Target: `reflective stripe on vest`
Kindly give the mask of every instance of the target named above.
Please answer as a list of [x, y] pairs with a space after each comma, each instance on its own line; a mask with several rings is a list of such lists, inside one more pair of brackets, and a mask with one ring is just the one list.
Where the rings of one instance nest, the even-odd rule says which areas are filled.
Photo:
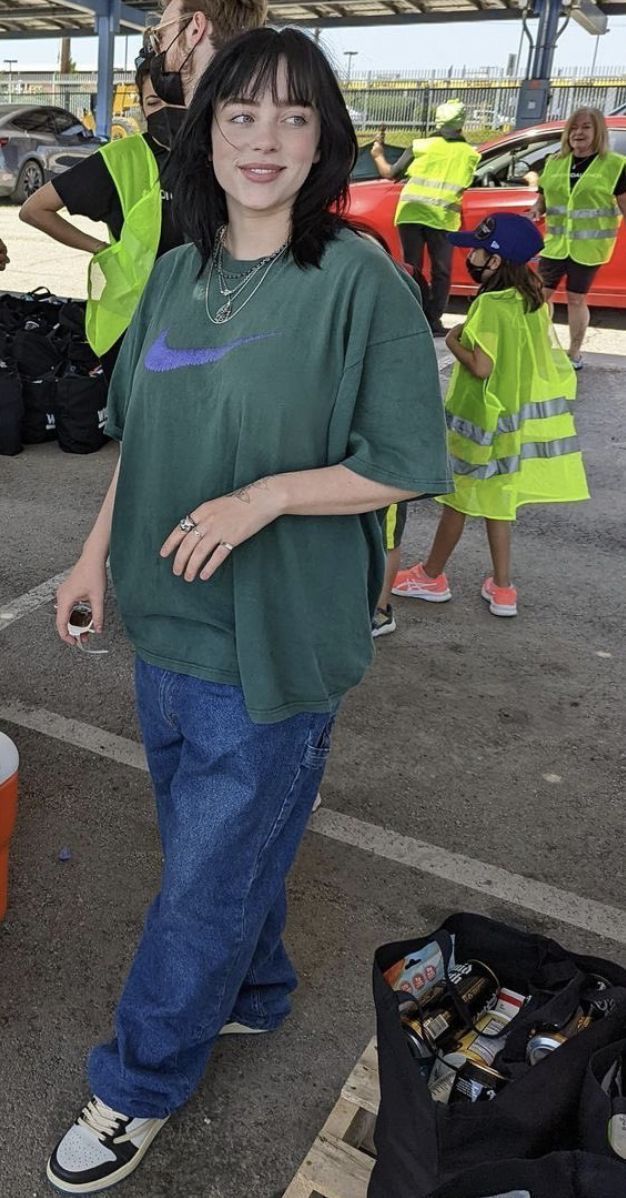
[[480, 156], [476, 150], [464, 141], [450, 142], [441, 137], [424, 138], [413, 141], [413, 160], [407, 172], [409, 177], [401, 193], [395, 217], [395, 224], [411, 223], [424, 224], [430, 227], [455, 232], [460, 226], [461, 201], [464, 190], [471, 184]]
[[530, 442], [521, 446], [518, 454], [493, 460], [483, 465], [475, 465], [457, 457], [451, 456], [450, 460], [454, 473], [482, 480], [498, 475], [516, 473], [520, 468], [521, 462], [526, 459], [543, 458], [553, 458], [580, 452], [577, 434], [560, 439], [543, 442]]
[[551, 400], [535, 403], [528, 403], [522, 406], [519, 412], [499, 417], [494, 431], [486, 431], [477, 425], [446, 410], [446, 423], [451, 432], [455, 432], [480, 446], [488, 446], [492, 445], [496, 436], [517, 432], [526, 420], [550, 419], [555, 416], [567, 414], [570, 410], [568, 402], [565, 398], [556, 398]]
[[548, 258], [561, 259], [568, 257], [583, 265], [597, 266], [609, 260], [613, 252], [620, 221], [620, 213], [613, 192], [626, 161], [621, 155], [610, 153], [595, 159], [570, 190], [572, 155], [549, 159], [540, 178], [546, 201], [546, 234], [544, 254]]
[[129, 325], [154, 265], [161, 233], [162, 206], [158, 167], [155, 157], [143, 136], [135, 135], [108, 143], [99, 151], [115, 185], [122, 211], [123, 223], [120, 237], [92, 258], [89, 266], [86, 323], [87, 339], [95, 353], [100, 356], [113, 346]]

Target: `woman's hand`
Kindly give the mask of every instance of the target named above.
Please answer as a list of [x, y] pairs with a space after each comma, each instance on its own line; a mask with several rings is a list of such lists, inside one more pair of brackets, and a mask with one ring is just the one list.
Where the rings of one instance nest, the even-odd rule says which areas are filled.
[[104, 625], [104, 601], [107, 584], [105, 561], [101, 556], [84, 554], [75, 565], [69, 576], [57, 589], [57, 602], [56, 625], [59, 637], [68, 645], [75, 645], [76, 639], [69, 634], [67, 626], [72, 609], [80, 602], [88, 603], [92, 612], [94, 632], [101, 633]]
[[172, 569], [175, 575], [184, 577], [185, 581], [192, 582], [198, 577], [205, 581], [213, 575], [236, 547], [250, 538], [281, 515], [280, 489], [272, 488], [268, 479], [261, 479], [229, 495], [212, 500], [198, 506], [188, 514], [196, 526], [190, 531], [185, 531], [177, 524], [161, 547], [160, 553], [165, 559], [174, 553]]

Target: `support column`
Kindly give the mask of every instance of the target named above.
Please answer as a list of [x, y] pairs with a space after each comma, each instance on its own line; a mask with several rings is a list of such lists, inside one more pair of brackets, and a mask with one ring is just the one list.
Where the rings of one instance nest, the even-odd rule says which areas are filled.
[[520, 128], [527, 127], [545, 121], [547, 116], [550, 82], [555, 54], [559, 21], [562, 9], [560, 0], [535, 0], [534, 12], [539, 18], [537, 33], [534, 48], [532, 53], [529, 78], [522, 83], [518, 101], [516, 127]]
[[98, 38], [98, 85], [96, 107], [96, 131], [99, 135], [109, 137], [111, 132], [113, 98], [114, 60], [114, 49], [115, 35], [119, 30], [120, 0], [107, 0], [102, 6], [103, 11], [96, 14], [95, 27]]

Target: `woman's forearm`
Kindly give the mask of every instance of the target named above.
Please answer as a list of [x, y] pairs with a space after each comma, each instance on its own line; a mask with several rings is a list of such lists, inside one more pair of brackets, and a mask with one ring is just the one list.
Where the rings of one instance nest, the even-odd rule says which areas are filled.
[[[20, 220], [40, 230], [58, 242], [70, 248], [86, 252], [92, 255], [106, 247], [106, 243], [82, 231], [60, 216], [58, 209], [63, 204], [51, 184], [33, 194], [20, 209]], [[52, 188], [46, 197], [46, 187]]]
[[268, 504], [277, 517], [283, 515], [310, 516], [354, 515], [377, 510], [399, 501], [416, 497], [417, 492], [373, 481], [358, 474], [343, 465], [282, 474], [262, 479], [234, 493], [237, 499], [248, 504]]
[[112, 518], [120, 467], [120, 461], [118, 461], [114, 474], [93, 527], [87, 538], [83, 547], [82, 557], [106, 561], [109, 552], [111, 536]]

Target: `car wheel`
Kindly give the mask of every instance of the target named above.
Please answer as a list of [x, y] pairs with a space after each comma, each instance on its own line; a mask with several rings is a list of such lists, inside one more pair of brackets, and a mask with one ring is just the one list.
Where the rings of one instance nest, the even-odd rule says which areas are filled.
[[35, 160], [28, 160], [23, 165], [19, 174], [15, 190], [12, 197], [15, 202], [24, 203], [32, 194], [43, 186], [44, 182], [44, 177], [42, 168]]

